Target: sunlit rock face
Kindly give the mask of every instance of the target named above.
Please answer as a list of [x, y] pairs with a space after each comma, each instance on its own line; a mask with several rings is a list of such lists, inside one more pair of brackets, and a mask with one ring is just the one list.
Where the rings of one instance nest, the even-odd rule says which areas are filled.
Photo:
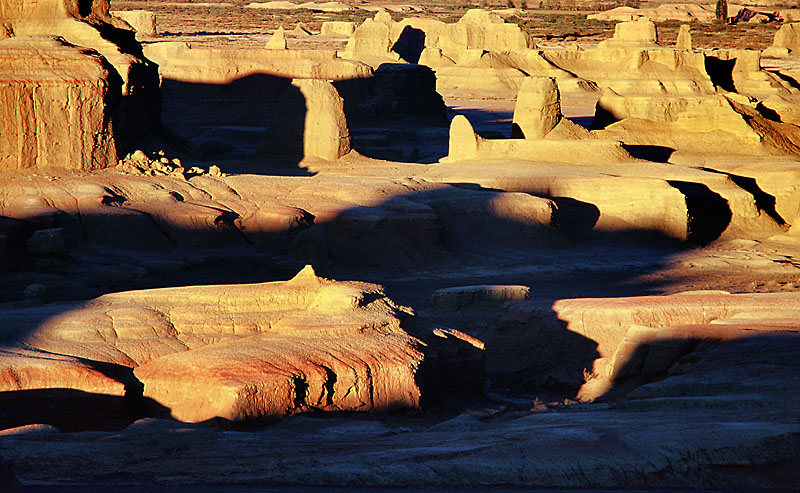
[[[100, 99], [105, 107], [100, 108], [98, 103], [93, 103], [94, 110], [103, 114], [103, 118], [91, 117], [96, 123], [80, 123], [89, 135], [97, 135], [96, 126], [107, 127], [100, 133], [109, 133], [113, 135], [116, 148], [110, 153], [105, 152], [109, 138], [97, 138], [96, 151], [88, 150], [84, 154], [95, 156], [87, 162], [59, 154], [58, 149], [41, 149], [38, 154], [24, 153], [19, 154], [17, 167], [30, 167], [53, 166], [66, 168], [93, 169], [111, 166], [115, 161], [111, 154], [123, 155], [130, 150], [136, 140], [158, 128], [160, 116], [159, 78], [156, 66], [142, 56], [142, 49], [127, 23], [110, 15], [108, 1], [78, 1], [48, 0], [36, 2], [7, 1], [0, 3], [0, 16], [3, 20], [3, 37], [16, 37], [15, 45], [21, 47], [30, 36], [58, 36], [71, 45], [91, 50], [105, 58], [107, 74], [93, 74], [91, 84], [105, 86]], [[25, 65], [18, 60], [14, 65], [13, 73], [5, 76], [18, 81], [23, 80], [35, 84], [40, 76], [43, 82], [53, 77], [42, 75], [41, 67], [47, 61], [47, 53], [36, 52], [36, 42], [32, 43]], [[51, 138], [41, 130], [51, 118], [45, 112], [31, 115], [38, 122], [34, 124], [17, 124], [15, 130], [21, 140], [32, 141]], [[81, 99], [73, 100], [66, 92], [59, 94], [53, 92], [45, 96], [49, 107], [62, 107], [68, 112], [86, 114], [88, 110], [81, 105]], [[70, 80], [69, 72], [74, 69], [64, 67], [64, 79]], [[29, 106], [40, 96], [24, 98]], [[86, 73], [79, 78], [88, 83]]]
[[111, 120], [113, 109], [108, 103], [114, 93], [120, 92], [120, 85], [113, 75], [113, 68], [96, 52], [70, 45], [61, 38], [45, 36], [21, 36], [0, 41], [0, 105], [4, 116], [0, 122], [0, 169], [15, 169], [45, 167], [55, 167], [90, 170], [116, 165], [116, 149]]
[[[794, 293], [732, 294], [725, 292], [689, 292], [666, 296], [650, 296], [623, 298], [564, 299], [551, 304], [536, 302], [520, 302], [511, 307], [486, 338], [488, 376], [497, 384], [515, 386], [521, 389], [562, 385], [576, 389], [578, 398], [586, 400], [608, 397], [615, 389], [635, 381], [638, 385], [668, 375], [680, 380], [681, 376], [703, 371], [711, 362], [701, 361], [705, 354], [698, 347], [698, 343], [709, 345], [763, 338], [765, 346], [775, 345], [775, 350], [787, 340], [796, 341], [798, 295]], [[736, 386], [721, 374], [707, 381], [708, 385]], [[512, 347], [518, 359], [508, 358]], [[789, 347], [797, 348], [792, 341]], [[551, 345], [560, 349], [548, 349]]]
[[334, 161], [352, 151], [350, 133], [344, 110], [344, 102], [331, 82], [317, 79], [297, 79], [285, 90], [275, 116], [268, 129], [260, 145], [262, 152], [290, 155], [295, 155], [300, 158], [313, 157]]
[[[100, 485], [133, 479], [139, 484], [263, 484], [451, 489], [498, 485], [565, 488], [724, 488], [793, 487], [800, 483], [799, 397], [800, 184], [797, 70], [763, 70], [758, 50], [707, 50], [708, 36], [666, 47], [649, 21], [624, 23], [597, 49], [592, 33], [568, 44], [560, 21], [536, 50], [521, 27], [488, 12], [470, 11], [457, 23], [418, 17], [397, 21], [382, 11], [360, 26], [345, 22], [324, 25], [320, 37], [287, 15], [217, 2], [161, 5], [157, 11], [201, 12], [202, 20], [167, 16], [165, 38], [141, 48], [102, 2], [1, 2], [0, 75], [0, 161], [0, 233], [0, 491], [28, 483]], [[152, 67], [141, 51], [161, 66], [165, 119], [177, 136], [160, 148], [141, 147], [107, 168], [126, 143], [125, 127], [150, 110], [144, 77]], [[244, 31], [235, 19], [259, 14], [271, 19]], [[284, 26], [268, 40], [262, 34], [281, 15]]]
[[[33, 309], [8, 312], [3, 318], [12, 327], [16, 322], [23, 345], [7, 349], [2, 356], [2, 391], [61, 388], [111, 395], [126, 395], [126, 389], [138, 388], [140, 397], [166, 407], [175, 419], [192, 422], [221, 418], [233, 421], [277, 417], [313, 409], [359, 411], [418, 407], [421, 394], [414, 375], [422, 360], [420, 342], [400, 328], [401, 320], [411, 315], [385, 297], [379, 286], [355, 282], [336, 282], [317, 277], [309, 266], [290, 281], [249, 285], [205, 286], [126, 292], [106, 295], [73, 308], [56, 307], [45, 324], [30, 328], [30, 320], [45, 314]], [[136, 399], [134, 390], [127, 397]]]

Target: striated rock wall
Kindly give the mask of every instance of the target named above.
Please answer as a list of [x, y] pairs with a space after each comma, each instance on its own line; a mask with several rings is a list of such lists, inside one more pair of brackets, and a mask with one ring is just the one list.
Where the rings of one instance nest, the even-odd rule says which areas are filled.
[[72, 46], [60, 38], [41, 36], [23, 36], [0, 41], [0, 107], [4, 116], [0, 120], [0, 169], [16, 169], [50, 167], [92, 170], [116, 165], [116, 147], [112, 129], [111, 118], [114, 108], [109, 102], [120, 89], [119, 83], [112, 75], [113, 68], [96, 52]]
[[[25, 2], [13, 0], [0, 1], [0, 13], [7, 35], [14, 37], [41, 36], [60, 36], [69, 44], [94, 50], [108, 61], [110, 77], [107, 101], [113, 122], [113, 133], [120, 156], [131, 149], [136, 141], [157, 128], [160, 123], [160, 95], [158, 89], [158, 75], [156, 66], [142, 55], [142, 50], [128, 24], [110, 15], [108, 0], [89, 1], [85, 0], [44, 0], [36, 2]], [[59, 165], [57, 156], [47, 157], [49, 165], [80, 167], [63, 163]], [[104, 167], [113, 162], [94, 159], [94, 167]], [[38, 162], [27, 160], [23, 167], [39, 166]], [[57, 103], [65, 107], [72, 103], [67, 100], [62, 100]]]

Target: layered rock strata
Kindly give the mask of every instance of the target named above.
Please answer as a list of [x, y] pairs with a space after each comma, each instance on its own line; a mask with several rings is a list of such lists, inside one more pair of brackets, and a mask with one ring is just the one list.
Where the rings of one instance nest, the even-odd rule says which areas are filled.
[[0, 41], [0, 105], [4, 116], [0, 122], [0, 169], [17, 169], [51, 167], [91, 170], [116, 165], [116, 149], [111, 118], [113, 109], [109, 102], [120, 89], [119, 83], [112, 75], [113, 70], [102, 56], [91, 50], [72, 46], [62, 39], [44, 36], [23, 36]]
[[[266, 417], [273, 418], [312, 409], [341, 410], [368, 410], [417, 407], [420, 395], [414, 377], [422, 358], [417, 341], [400, 329], [400, 321], [410, 314], [387, 299], [378, 286], [364, 283], [345, 283], [321, 279], [308, 267], [290, 281], [249, 285], [207, 286], [162, 289], [110, 294], [65, 310], [63, 306], [47, 306], [38, 310], [53, 310], [44, 324], [24, 327], [39, 316], [36, 309], [11, 310], [4, 314], [4, 339], [18, 338], [23, 344], [8, 346], [2, 355], [2, 391], [59, 388], [122, 396], [139, 382], [142, 396], [168, 408], [175, 419], [194, 422], [218, 418], [236, 421]], [[123, 379], [104, 367], [134, 370]]]

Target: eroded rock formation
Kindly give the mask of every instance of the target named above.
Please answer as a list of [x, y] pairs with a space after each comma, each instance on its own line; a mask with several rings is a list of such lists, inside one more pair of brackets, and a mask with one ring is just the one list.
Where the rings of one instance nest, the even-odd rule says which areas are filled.
[[[262, 417], [278, 417], [310, 409], [365, 410], [417, 407], [421, 396], [413, 375], [422, 360], [418, 342], [400, 329], [400, 321], [410, 314], [387, 299], [378, 286], [361, 283], [341, 283], [318, 278], [309, 266], [290, 281], [266, 284], [177, 288], [106, 295], [52, 317], [48, 323], [20, 336], [24, 345], [4, 351], [0, 371], [3, 392], [57, 387], [121, 396], [138, 381], [143, 396], [167, 407], [174, 418], [190, 422], [221, 418], [237, 421]], [[36, 309], [5, 312], [4, 319], [23, 331], [27, 319], [37, 319]], [[125, 374], [126, 367], [134, 370], [125, 379], [103, 369], [104, 365]]]
[[284, 92], [273, 121], [260, 145], [263, 152], [293, 156], [336, 160], [352, 151], [350, 135], [344, 111], [344, 103], [333, 84], [327, 81], [314, 79], [298, 79], [293, 81], [291, 86]]
[[112, 126], [113, 107], [108, 103], [121, 88], [108, 63], [96, 52], [70, 45], [61, 38], [42, 36], [22, 36], [0, 41], [0, 106], [4, 115], [0, 124], [0, 169], [15, 169], [51, 167], [90, 170], [116, 165], [117, 153]]
[[[757, 294], [732, 294], [724, 292], [690, 292], [667, 296], [606, 299], [579, 299], [561, 300], [552, 305], [534, 302], [522, 302], [513, 306], [487, 337], [487, 372], [497, 385], [501, 382], [522, 388], [560, 384], [572, 386], [581, 398], [590, 400], [601, 397], [628, 378], [638, 379], [639, 385], [664, 372], [678, 382], [682, 375], [691, 374], [696, 361], [692, 351], [700, 352], [702, 347], [721, 341], [756, 339], [762, 337], [795, 337], [797, 296], [793, 293]], [[565, 354], [549, 353], [546, 349], [556, 338]], [[511, 363], [508, 351], [510, 347], [520, 348], [520, 358]], [[721, 380], [711, 385], [725, 385]], [[567, 353], [574, 355], [565, 359]]]
[[764, 56], [777, 58], [789, 56], [800, 50], [800, 23], [783, 24], [775, 35], [772, 45], [764, 51]]
[[[102, 99], [107, 107], [101, 112], [111, 115], [113, 120], [113, 135], [119, 152], [124, 153], [132, 147], [135, 141], [158, 127], [160, 114], [160, 96], [158, 92], [158, 76], [156, 66], [143, 57], [140, 46], [135, 40], [128, 24], [110, 15], [108, 1], [90, 1], [48, 0], [40, 2], [0, 2], [0, 13], [7, 33], [15, 37], [40, 36], [58, 36], [75, 46], [95, 50], [110, 63], [108, 81], [97, 80], [95, 84], [108, 84], [107, 96]], [[85, 166], [66, 163], [56, 155], [41, 157], [49, 165], [74, 168]], [[19, 167], [41, 166], [36, 155], [28, 153], [24, 156], [27, 161]], [[106, 167], [113, 163], [113, 159], [92, 159], [91, 168]], [[65, 94], [61, 95], [52, 94], [48, 96], [61, 98], [55, 104], [64, 107], [71, 106]], [[92, 127], [105, 126], [109, 123], [100, 121], [89, 125], [88, 133], [96, 132]], [[31, 133], [37, 125], [44, 126], [43, 122], [17, 130]], [[39, 136], [28, 133], [22, 140], [36, 140]], [[43, 113], [36, 118], [46, 120], [54, 117]], [[34, 65], [41, 62], [31, 60]]]

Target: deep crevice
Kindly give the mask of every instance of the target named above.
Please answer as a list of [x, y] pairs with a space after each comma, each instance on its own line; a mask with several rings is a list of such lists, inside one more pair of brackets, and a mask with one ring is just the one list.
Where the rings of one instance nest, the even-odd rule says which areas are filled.
[[705, 56], [705, 69], [715, 87], [720, 88], [729, 92], [736, 92], [733, 77], [733, 70], [737, 59], [726, 60], [711, 56]]
[[688, 221], [687, 240], [702, 246], [706, 245], [719, 238], [731, 222], [733, 215], [727, 200], [711, 190], [705, 185], [697, 183], [672, 180], [668, 180], [669, 184], [684, 194], [686, 203]]
[[335, 385], [337, 381], [337, 376], [335, 372], [330, 368], [326, 366], [322, 365], [322, 367], [326, 373], [326, 379], [323, 385], [323, 395], [325, 399], [325, 406], [332, 406], [334, 402]]
[[307, 398], [308, 390], [309, 386], [304, 376], [293, 376], [292, 379], [293, 387], [294, 391], [293, 406], [294, 409], [299, 409], [305, 406]]
[[734, 174], [709, 168], [702, 167], [701, 170], [713, 173], [722, 174], [728, 176], [735, 184], [749, 193], [753, 196], [757, 210], [761, 213], [765, 213], [782, 226], [787, 223], [776, 210], [776, 198], [761, 189], [754, 178]]

